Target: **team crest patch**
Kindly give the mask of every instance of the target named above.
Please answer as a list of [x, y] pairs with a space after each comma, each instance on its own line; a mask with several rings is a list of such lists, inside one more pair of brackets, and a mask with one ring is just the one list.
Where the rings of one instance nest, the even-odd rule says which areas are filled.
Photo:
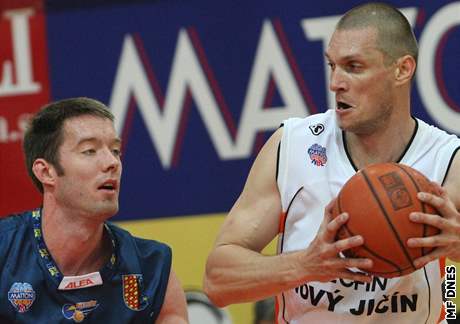
[[17, 312], [22, 313], [27, 312], [32, 305], [36, 297], [36, 294], [31, 284], [25, 283], [15, 282], [10, 288], [8, 292], [8, 299], [15, 308]]
[[327, 161], [326, 148], [321, 146], [322, 145], [314, 144], [308, 149], [308, 153], [312, 163], [317, 166], [323, 166], [325, 165]]
[[123, 298], [126, 305], [129, 308], [136, 311], [140, 311], [146, 308], [148, 304], [148, 298], [145, 296], [141, 296], [142, 289], [143, 285], [143, 278], [141, 274], [131, 274], [122, 276], [123, 288]]
[[65, 304], [62, 308], [62, 312], [63, 316], [67, 319], [72, 319], [75, 323], [79, 323], [83, 321], [89, 313], [98, 307], [99, 305], [96, 300], [90, 300], [90, 301], [75, 303], [77, 304]]

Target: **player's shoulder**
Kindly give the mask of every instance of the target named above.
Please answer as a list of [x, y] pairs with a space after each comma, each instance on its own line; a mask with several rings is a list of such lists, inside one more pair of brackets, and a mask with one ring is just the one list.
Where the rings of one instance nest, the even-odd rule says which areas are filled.
[[0, 218], [0, 235], [3, 236], [16, 231], [27, 226], [28, 221], [27, 217], [30, 212], [22, 212], [24, 213], [12, 214], [2, 218]]
[[316, 134], [321, 132], [325, 130], [326, 128], [335, 127], [336, 122], [335, 121], [335, 116], [333, 110], [327, 110], [327, 111], [320, 113], [313, 114], [302, 118], [296, 117], [289, 118], [283, 121], [282, 125], [286, 128], [309, 128], [312, 133]]
[[430, 124], [420, 119], [416, 118], [417, 123], [418, 131], [424, 134], [428, 137], [433, 140], [442, 141], [451, 141], [455, 142], [460, 143], [460, 139], [457, 135], [453, 134], [450, 133], [436, 126]]
[[146, 279], [156, 278], [168, 276], [172, 263], [172, 252], [169, 246], [156, 240], [146, 239], [134, 236], [124, 229], [114, 224], [108, 222], [107, 224], [112, 235], [115, 240], [120, 270], [127, 273], [143, 273]]
[[283, 133], [283, 137], [285, 140], [295, 138], [305, 138], [305, 136], [312, 136], [315, 138], [319, 137], [326, 138], [337, 133], [338, 128], [334, 112], [333, 110], [328, 110], [322, 113], [313, 114], [303, 118], [289, 118], [283, 122], [284, 127]]
[[[31, 243], [27, 239], [29, 234], [30, 226], [28, 226], [30, 217], [29, 219], [30, 214], [26, 212], [21, 214], [12, 214], [0, 219], [0, 270], [4, 267], [5, 263], [9, 257], [15, 258], [20, 251], [23, 251], [24, 246]], [[21, 245], [22, 249], [16, 249]]]
[[110, 222], [106, 222], [107, 225], [116, 239], [120, 247], [120, 249], [125, 251], [130, 249], [134, 249], [137, 252], [141, 254], [146, 254], [153, 252], [157, 253], [164, 254], [170, 257], [171, 253], [171, 248], [167, 244], [151, 239], [147, 239], [138, 237], [133, 235], [128, 231]]

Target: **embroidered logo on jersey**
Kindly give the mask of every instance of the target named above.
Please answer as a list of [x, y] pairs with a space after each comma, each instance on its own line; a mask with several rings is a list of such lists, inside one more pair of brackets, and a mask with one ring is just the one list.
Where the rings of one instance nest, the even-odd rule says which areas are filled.
[[123, 286], [123, 298], [126, 305], [129, 308], [136, 311], [140, 311], [146, 308], [148, 304], [148, 298], [145, 296], [141, 296], [141, 293], [143, 285], [143, 278], [141, 274], [131, 274], [122, 276]]
[[8, 299], [14, 307], [19, 313], [23, 313], [27, 312], [32, 305], [36, 297], [35, 291], [34, 291], [32, 286], [28, 283], [24, 283], [16, 282], [10, 288], [8, 292]]
[[78, 276], [64, 276], [59, 285], [58, 290], [69, 290], [86, 288], [98, 285], [102, 285], [103, 281], [101, 276], [99, 272], [95, 272], [87, 274]]
[[314, 144], [308, 149], [308, 153], [312, 163], [317, 166], [323, 166], [325, 165], [327, 161], [326, 148], [321, 146], [322, 145]]
[[325, 128], [323, 124], [319, 123], [318, 124], [310, 125], [309, 128], [313, 135], [317, 136], [321, 134], [324, 130]]
[[90, 300], [90, 301], [75, 303], [77, 304], [65, 304], [62, 308], [62, 312], [63, 316], [67, 319], [72, 319], [74, 322], [79, 323], [83, 321], [89, 313], [98, 307], [99, 305], [96, 300]]

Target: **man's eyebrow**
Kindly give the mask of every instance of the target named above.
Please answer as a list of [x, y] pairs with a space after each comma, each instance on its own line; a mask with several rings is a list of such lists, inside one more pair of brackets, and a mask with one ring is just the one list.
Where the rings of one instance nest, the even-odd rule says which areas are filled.
[[341, 59], [347, 61], [356, 60], [361, 58], [361, 55], [359, 54], [353, 54], [345, 56]]
[[93, 137], [83, 137], [85, 138], [81, 138], [77, 143], [77, 145], [78, 145], [88, 142], [96, 142], [97, 140], [97, 138]]
[[[81, 139], [80, 139], [77, 144], [78, 145], [88, 142], [96, 142], [100, 141], [98, 138], [94, 137], [86, 137]], [[117, 144], [121, 145], [121, 141], [122, 142], [120, 138], [117, 137], [112, 140], [112, 144]]]
[[[356, 60], [361, 58], [361, 55], [359, 54], [351, 54], [339, 58], [339, 61], [347, 61]], [[331, 61], [331, 59], [327, 53], [324, 54], [327, 60]]]

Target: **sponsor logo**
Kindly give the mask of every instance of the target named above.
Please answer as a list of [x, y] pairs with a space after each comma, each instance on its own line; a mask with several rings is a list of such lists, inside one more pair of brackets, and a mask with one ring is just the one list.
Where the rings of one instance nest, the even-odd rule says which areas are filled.
[[145, 309], [148, 304], [148, 300], [146, 296], [141, 296], [142, 289], [143, 283], [143, 279], [142, 275], [138, 274], [131, 274], [122, 276], [123, 286], [123, 298], [125, 303], [127, 307], [133, 310], [138, 311]]
[[17, 282], [13, 284], [8, 292], [8, 299], [14, 307], [19, 313], [24, 313], [28, 311], [32, 305], [36, 297], [35, 291], [33, 289], [32, 285], [28, 283], [23, 283]]
[[72, 319], [74, 322], [79, 323], [83, 321], [88, 315], [88, 314], [99, 306], [98, 302], [95, 300], [90, 300], [90, 301], [75, 303], [77, 304], [65, 304], [62, 308], [62, 312], [63, 316], [67, 319]]
[[326, 148], [318, 144], [314, 144], [308, 149], [308, 153], [311, 160], [311, 163], [317, 166], [324, 166], [327, 162]]
[[60, 290], [71, 290], [85, 288], [98, 285], [102, 285], [103, 282], [99, 272], [91, 273], [79, 276], [64, 276], [58, 288]]
[[309, 128], [313, 135], [317, 136], [321, 134], [324, 130], [325, 128], [323, 124], [319, 123], [318, 124], [310, 125]]

